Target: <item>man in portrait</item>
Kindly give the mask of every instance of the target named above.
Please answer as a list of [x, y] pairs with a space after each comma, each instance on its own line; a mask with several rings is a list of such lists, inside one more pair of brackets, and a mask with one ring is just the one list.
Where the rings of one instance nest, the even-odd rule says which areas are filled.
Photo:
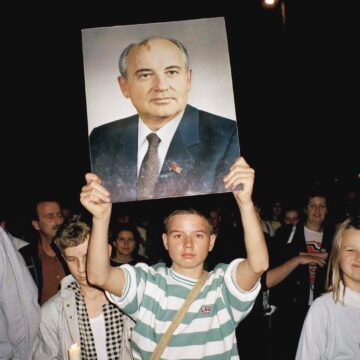
[[92, 171], [100, 177], [111, 194], [111, 202], [118, 202], [224, 192], [223, 178], [240, 153], [236, 121], [197, 109], [187, 102], [192, 83], [192, 69], [190, 68], [188, 51], [182, 43], [176, 39], [160, 36], [153, 36], [139, 42], [128, 45], [121, 53], [119, 63], [120, 74], [118, 81], [123, 96], [131, 101], [136, 110], [137, 114], [95, 127], [90, 134], [90, 147]]

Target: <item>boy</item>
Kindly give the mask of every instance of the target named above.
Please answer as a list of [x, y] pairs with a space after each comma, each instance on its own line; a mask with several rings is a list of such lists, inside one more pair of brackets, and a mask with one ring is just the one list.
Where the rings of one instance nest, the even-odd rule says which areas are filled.
[[[134, 267], [127, 265], [117, 268], [111, 268], [107, 254], [107, 234], [111, 210], [109, 192], [102, 186], [99, 178], [94, 174], [86, 174], [87, 184], [83, 188], [80, 198], [82, 203], [93, 215], [93, 226], [88, 257], [88, 273], [90, 282], [106, 290], [111, 300], [137, 321], [132, 338], [132, 346], [134, 358], [145, 359], [149, 358], [191, 289], [203, 273], [204, 261], [214, 245], [216, 237], [213, 233], [211, 223], [201, 214], [192, 210], [182, 210], [172, 213], [165, 221], [164, 245], [173, 261], [170, 269], [161, 264], [151, 267], [141, 263]], [[260, 289], [259, 278], [268, 266], [268, 256], [263, 234], [251, 198], [254, 180], [254, 172], [242, 157], [233, 164], [224, 180], [225, 188], [233, 190], [241, 215], [244, 229], [245, 241], [248, 259], [235, 259], [230, 265], [220, 264], [211, 272], [197, 299], [193, 302], [181, 323], [175, 331], [161, 358], [166, 359], [237, 359], [238, 355], [235, 334], [235, 329], [238, 324], [250, 311]], [[242, 190], [235, 190], [241, 185]]]
[[90, 230], [88, 226], [75, 216], [59, 228], [54, 239], [55, 243], [59, 249], [71, 273], [61, 281], [61, 288], [59, 292], [42, 306], [40, 329], [33, 350], [33, 359], [67, 359], [70, 346], [74, 343], [80, 344], [82, 357], [88, 359], [131, 359], [131, 352], [128, 340], [133, 321], [121, 312], [118, 308], [108, 301], [103, 291], [89, 284], [87, 280], [86, 268], [87, 254]]

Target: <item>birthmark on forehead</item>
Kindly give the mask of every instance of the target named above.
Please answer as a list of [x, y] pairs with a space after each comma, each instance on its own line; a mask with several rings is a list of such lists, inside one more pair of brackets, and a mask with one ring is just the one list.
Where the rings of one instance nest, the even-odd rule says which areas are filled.
[[142, 47], [149, 51], [151, 50], [152, 46], [151, 47], [151, 43], [152, 42], [148, 41], [142, 45]]

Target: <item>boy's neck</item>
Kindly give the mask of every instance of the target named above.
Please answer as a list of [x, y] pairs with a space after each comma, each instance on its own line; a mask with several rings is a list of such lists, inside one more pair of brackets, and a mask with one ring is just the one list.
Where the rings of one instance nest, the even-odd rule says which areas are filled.
[[203, 265], [203, 264], [200, 265], [195, 268], [184, 268], [179, 266], [174, 263], [173, 263], [171, 267], [173, 270], [175, 272], [180, 275], [190, 278], [195, 279], [195, 280], [200, 278], [202, 275], [204, 270]]

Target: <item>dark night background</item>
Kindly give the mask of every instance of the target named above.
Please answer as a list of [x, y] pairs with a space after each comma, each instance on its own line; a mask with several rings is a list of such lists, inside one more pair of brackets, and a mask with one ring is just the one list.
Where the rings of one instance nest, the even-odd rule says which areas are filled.
[[307, 184], [319, 182], [336, 194], [351, 186], [359, 186], [357, 175], [360, 171], [358, 129], [359, 124], [358, 97], [358, 63], [355, 59], [356, 47], [349, 8], [331, 8], [328, 3], [305, 1], [286, 1], [286, 23], [284, 28], [279, 5], [275, 10], [264, 9], [259, 1], [247, 0], [238, 2], [236, 9], [221, 7], [196, 11], [183, 3], [147, 6], [140, 4], [114, 8], [97, 5], [93, 7], [87, 4], [83, 11], [62, 8], [16, 9], [22, 15], [5, 29], [8, 34], [4, 43], [8, 49], [4, 57], [9, 66], [3, 68], [4, 75], [12, 80], [6, 90], [1, 129], [2, 187], [1, 204], [17, 216], [22, 216], [39, 191], [52, 190], [71, 206], [77, 206], [80, 189], [84, 182], [84, 174], [90, 170], [87, 137], [87, 124], [81, 42], [81, 28], [191, 19], [224, 16], [226, 21], [241, 149], [243, 155], [256, 170], [256, 196], [264, 202], [277, 196], [298, 198]]

